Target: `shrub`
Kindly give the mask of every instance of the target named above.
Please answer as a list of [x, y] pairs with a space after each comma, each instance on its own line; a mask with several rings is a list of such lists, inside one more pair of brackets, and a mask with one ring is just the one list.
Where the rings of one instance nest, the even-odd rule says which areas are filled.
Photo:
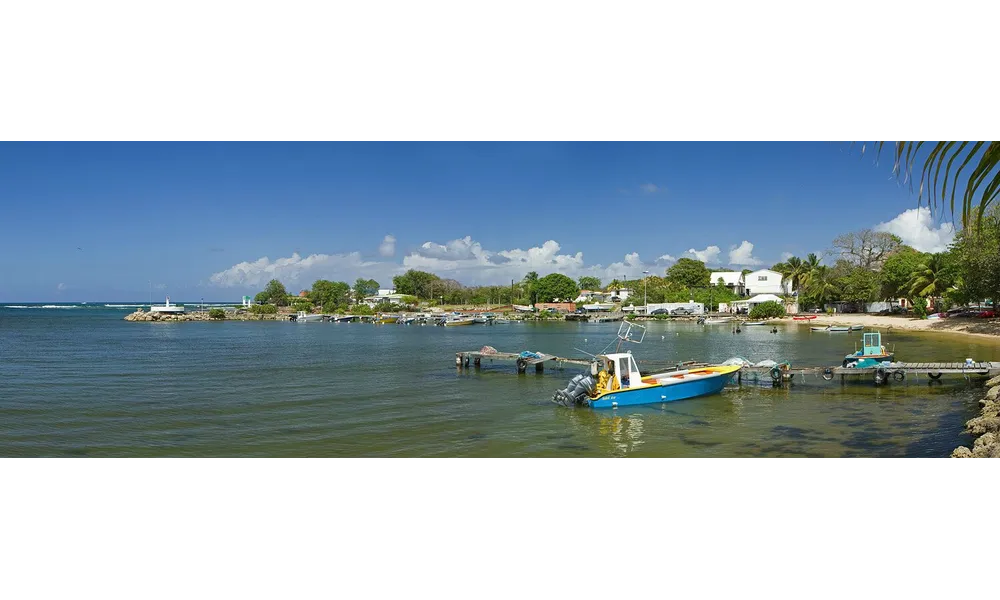
[[213, 308], [209, 310], [208, 315], [210, 319], [225, 319], [225, 313], [224, 309], [220, 308]]
[[313, 304], [311, 302], [301, 301], [301, 300], [294, 303], [292, 307], [294, 311], [303, 311], [308, 313], [312, 312], [313, 308]]
[[756, 304], [749, 313], [749, 318], [754, 320], [761, 319], [779, 318], [785, 316], [785, 310], [783, 306], [777, 302], [772, 301]]
[[919, 318], [923, 318], [927, 316], [927, 309], [928, 303], [926, 299], [922, 297], [917, 297], [913, 299], [913, 311], [915, 315]]
[[368, 306], [364, 304], [357, 304], [350, 308], [350, 313], [356, 315], [372, 315], [374, 311]]
[[263, 305], [253, 305], [249, 308], [249, 312], [253, 314], [276, 314], [278, 311], [276, 306], [272, 304], [265, 304]]

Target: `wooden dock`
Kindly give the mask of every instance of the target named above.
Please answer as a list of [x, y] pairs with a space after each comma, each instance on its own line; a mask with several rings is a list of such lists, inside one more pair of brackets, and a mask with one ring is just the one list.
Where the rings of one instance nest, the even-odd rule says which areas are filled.
[[861, 378], [868, 377], [878, 385], [888, 382], [890, 378], [900, 383], [909, 376], [927, 375], [930, 379], [935, 380], [946, 374], [955, 374], [965, 376], [990, 377], [1000, 374], [1000, 362], [975, 362], [968, 364], [961, 362], [952, 363], [891, 363], [886, 366], [855, 368], [839, 366], [833, 367], [796, 367], [782, 368], [779, 364], [777, 372], [774, 367], [743, 367], [736, 378], [737, 383], [756, 383], [770, 380], [775, 384], [790, 381], [797, 375], [804, 376], [819, 376], [828, 381], [839, 375], [842, 381], [849, 376]]
[[[589, 368], [594, 359], [588, 358], [561, 357], [555, 355], [543, 354], [541, 358], [522, 358], [519, 353], [499, 352], [490, 352], [481, 350], [456, 352], [455, 366], [459, 368], [480, 368], [486, 364], [497, 362], [516, 365], [517, 373], [525, 373], [529, 366], [535, 366], [536, 373], [543, 373], [545, 364], [550, 363], [555, 367], [561, 369], [568, 366]], [[692, 361], [685, 361], [677, 363], [667, 363], [660, 361], [636, 360], [643, 375], [668, 371], [695, 368], [709, 365], [707, 363]]]

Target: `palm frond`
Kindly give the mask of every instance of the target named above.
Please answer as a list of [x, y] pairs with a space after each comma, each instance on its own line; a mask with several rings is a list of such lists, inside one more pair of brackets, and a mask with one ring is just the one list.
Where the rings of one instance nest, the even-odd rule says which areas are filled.
[[[917, 165], [920, 169], [919, 188], [917, 192], [919, 207], [926, 196], [929, 208], [947, 207], [952, 216], [959, 216], [963, 226], [967, 226], [974, 220], [979, 223], [988, 206], [1000, 198], [1000, 142], [960, 142], [952, 141], [932, 142], [893, 141], [893, 175], [902, 183], [907, 184], [912, 192], [914, 183], [913, 171]], [[876, 165], [886, 142], [872, 142], [876, 156]], [[956, 210], [955, 201], [957, 195], [960, 199], [960, 207]], [[971, 164], [971, 170], [964, 179], [962, 175]], [[957, 161], [959, 166], [952, 176], [952, 168]], [[863, 156], [867, 144], [861, 146]], [[941, 180], [941, 168], [944, 167], [944, 176]], [[930, 143], [929, 151], [923, 147]]]

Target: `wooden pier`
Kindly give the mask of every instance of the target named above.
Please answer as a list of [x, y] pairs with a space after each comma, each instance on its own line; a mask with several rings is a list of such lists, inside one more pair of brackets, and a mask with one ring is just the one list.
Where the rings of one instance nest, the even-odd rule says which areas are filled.
[[828, 382], [839, 375], [842, 381], [849, 376], [861, 378], [866, 377], [871, 379], [878, 385], [888, 382], [890, 378], [898, 382], [904, 381], [908, 376], [926, 375], [934, 381], [946, 374], [955, 374], [965, 376], [990, 377], [1000, 374], [1000, 362], [975, 362], [968, 364], [961, 362], [953, 363], [894, 363], [884, 366], [858, 368], [838, 366], [834, 367], [791, 367], [785, 368], [780, 365], [773, 367], [745, 367], [740, 370], [736, 378], [737, 383], [755, 383], [770, 380], [774, 383], [790, 382], [796, 375], [805, 376], [809, 375], [821, 377]]
[[457, 352], [455, 364], [460, 368], [469, 368], [470, 364], [477, 368], [481, 367], [483, 359], [490, 362], [498, 361], [508, 363], [513, 362], [519, 374], [525, 372], [528, 366], [534, 366], [537, 373], [543, 373], [545, 363], [550, 362], [561, 368], [567, 365], [589, 367], [592, 359], [558, 357], [554, 355], [545, 354], [538, 358], [522, 358], [519, 353], [498, 352], [487, 352], [480, 351], [469, 351]]
[[[543, 373], [545, 363], [551, 363], [555, 367], [561, 369], [568, 366], [589, 368], [594, 358], [575, 358], [544, 354], [539, 358], [522, 358], [519, 353], [485, 351], [481, 350], [456, 352], [455, 366], [459, 368], [481, 368], [484, 364], [491, 364], [496, 361], [503, 363], [514, 363], [519, 374], [525, 373], [529, 366], [535, 366], [536, 373]], [[708, 366], [708, 363], [693, 361], [685, 361], [677, 363], [667, 363], [660, 361], [654, 361], [636, 360], [641, 372], [645, 375], [673, 370], [689, 369]]]

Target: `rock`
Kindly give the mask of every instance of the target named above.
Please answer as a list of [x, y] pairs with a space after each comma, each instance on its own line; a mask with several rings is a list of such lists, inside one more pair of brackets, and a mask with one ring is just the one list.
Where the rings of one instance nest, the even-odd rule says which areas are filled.
[[996, 386], [989, 389], [986, 394], [985, 399], [991, 401], [996, 401], [1000, 395], [1000, 386]]
[[989, 388], [991, 387], [1000, 386], [1000, 375], [998, 375], [988, 380], [985, 385]]
[[954, 450], [951, 455], [952, 458], [968, 458], [973, 457], [972, 451], [968, 448], [964, 446], [960, 446]]
[[987, 458], [1000, 457], [1000, 439], [993, 432], [984, 434], [975, 441], [972, 453], [974, 457], [980, 457]]
[[969, 420], [966, 424], [968, 431], [973, 435], [991, 435], [995, 432], [1000, 432], [1000, 417], [993, 415], [983, 415]]

